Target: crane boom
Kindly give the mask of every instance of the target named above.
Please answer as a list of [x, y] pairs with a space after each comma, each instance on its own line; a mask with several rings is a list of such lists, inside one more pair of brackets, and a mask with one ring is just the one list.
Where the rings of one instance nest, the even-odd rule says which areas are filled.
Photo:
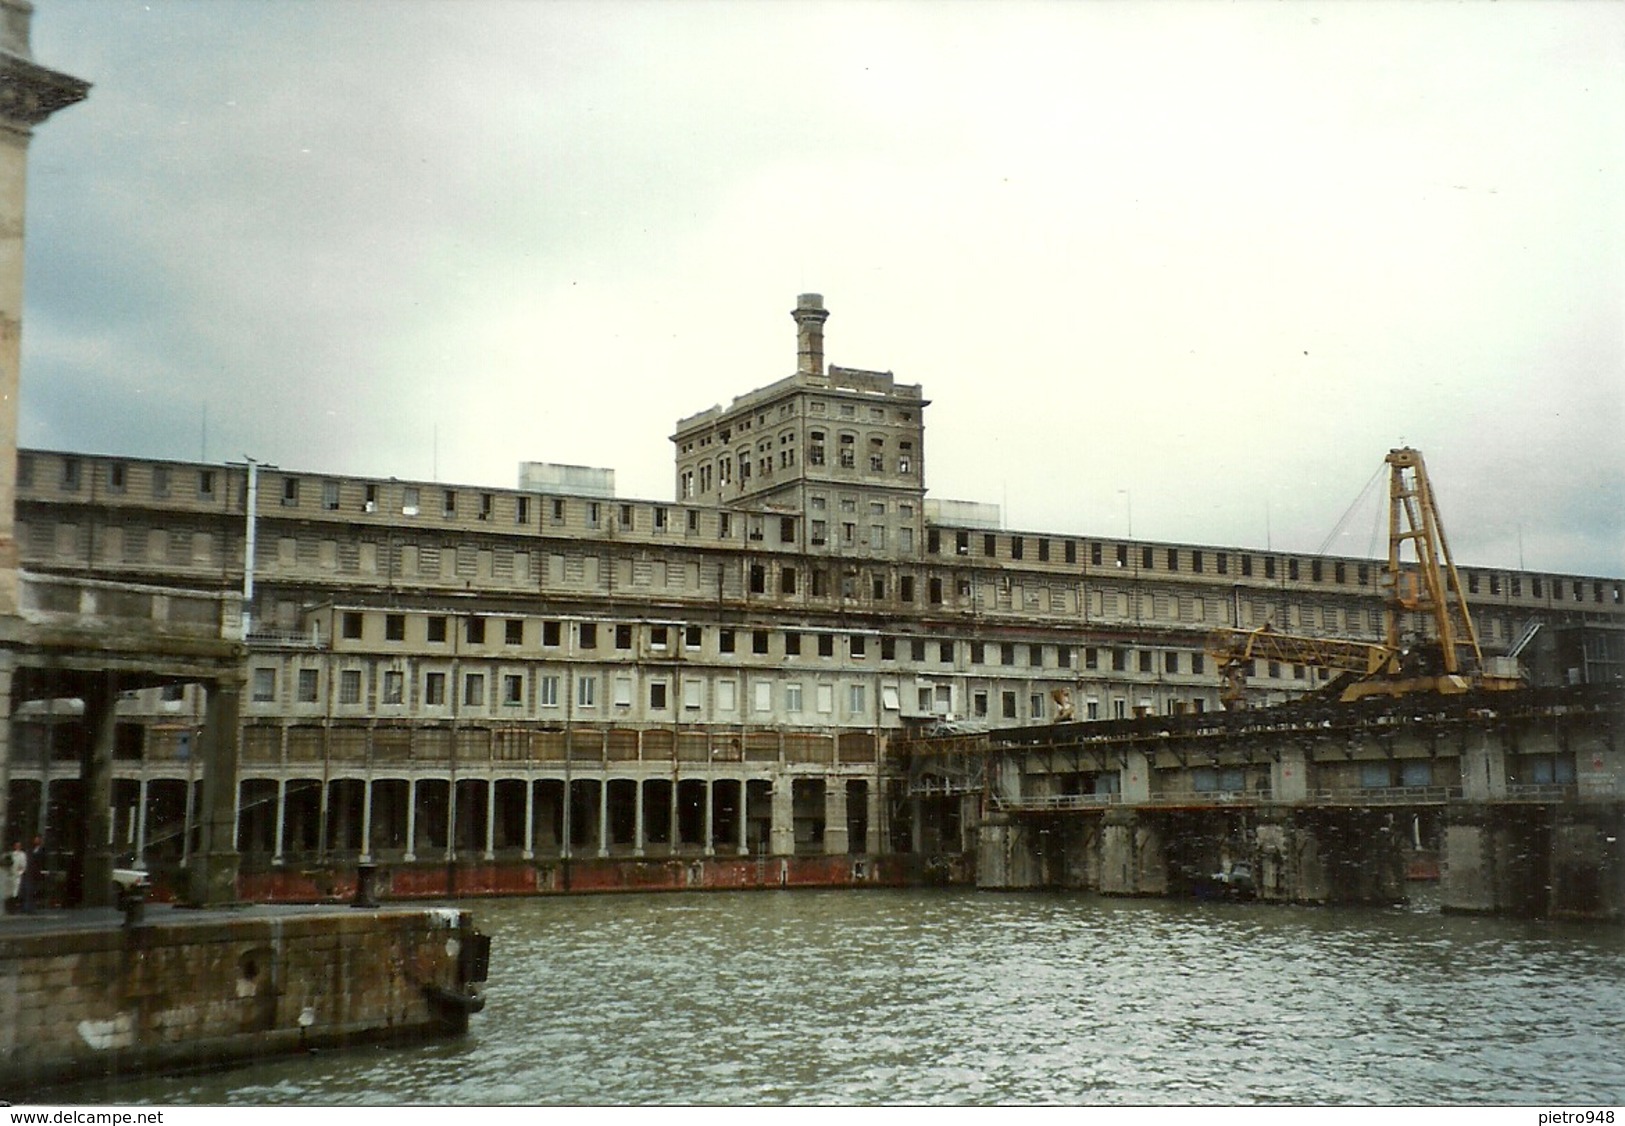
[[1403, 695], [1418, 692], [1458, 693], [1478, 688], [1501, 690], [1521, 686], [1515, 667], [1487, 670], [1465, 594], [1445, 536], [1432, 487], [1421, 452], [1409, 447], [1391, 450], [1385, 459], [1390, 471], [1388, 560], [1382, 578], [1385, 596], [1384, 643], [1309, 637], [1279, 633], [1270, 628], [1217, 630], [1209, 636], [1206, 648], [1215, 657], [1225, 687], [1221, 697], [1227, 708], [1243, 705], [1246, 674], [1256, 658], [1340, 670], [1352, 681], [1340, 695], [1344, 701], [1375, 695]]

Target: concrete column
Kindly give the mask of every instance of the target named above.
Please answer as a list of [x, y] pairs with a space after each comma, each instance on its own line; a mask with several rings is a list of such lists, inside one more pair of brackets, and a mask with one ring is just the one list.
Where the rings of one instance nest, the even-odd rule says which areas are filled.
[[1460, 757], [1463, 797], [1469, 801], [1486, 801], [1504, 799], [1507, 793], [1505, 750], [1499, 735], [1488, 731], [1474, 731], [1469, 734]]
[[496, 812], [495, 791], [496, 780], [494, 776], [486, 778], [486, 801], [487, 807], [486, 830], [484, 846], [484, 859], [489, 860], [494, 859], [495, 847], [494, 849]]
[[669, 810], [668, 855], [673, 856], [678, 855], [681, 842], [678, 824], [678, 788], [679, 780], [674, 770], [670, 788]]
[[535, 828], [534, 807], [535, 779], [527, 778], [525, 782], [525, 810], [524, 814], [525, 826], [522, 853], [523, 860], [531, 860], [534, 856]]
[[[406, 843], [403, 859], [407, 862], [413, 862], [416, 858], [415, 846], [416, 842], [416, 804], [417, 778], [409, 778], [408, 785]], [[278, 832], [278, 852], [281, 853], [281, 816], [279, 811]]]
[[633, 856], [642, 857], [645, 853], [645, 822], [643, 798], [644, 779], [634, 779], [634, 829]]
[[[240, 731], [241, 682], [235, 680], [221, 680], [206, 686], [204, 741], [205, 747], [202, 805], [202, 853], [191, 872], [190, 900], [201, 907], [235, 903], [239, 859], [234, 834]], [[323, 787], [324, 823], [326, 791]]]
[[358, 859], [358, 863], [371, 863], [371, 841], [373, 782], [372, 777], [364, 777], [363, 782], [363, 799], [361, 845]]
[[8, 95], [0, 104], [0, 616], [16, 615], [19, 605], [18, 553], [15, 538], [15, 505], [21, 321], [23, 306], [24, 226], [28, 149], [33, 127], [44, 122], [51, 114], [86, 97], [87, 83], [32, 62], [29, 34], [32, 5], [14, 0], [0, 2], [0, 86]]
[[1150, 794], [1151, 763], [1147, 756], [1137, 751], [1126, 751], [1125, 764], [1120, 770], [1120, 784], [1122, 800], [1125, 804], [1136, 804], [1148, 801]]
[[772, 782], [771, 799], [770, 849], [772, 855], [785, 856], [792, 855], [795, 851], [793, 808], [793, 786], [792, 777], [781, 769]]
[[274, 866], [284, 863], [287, 784], [285, 777], [277, 780], [277, 796], [276, 800], [273, 861]]
[[598, 857], [607, 857], [609, 853], [608, 800], [608, 778], [607, 771], [599, 780], [598, 845], [597, 852]]
[[112, 885], [113, 855], [111, 836], [112, 769], [118, 693], [116, 676], [110, 671], [96, 676], [84, 693], [85, 719], [91, 734], [87, 757], [82, 762], [84, 805], [84, 829], [80, 845], [83, 868], [83, 906], [104, 907], [114, 905]]
[[[559, 832], [560, 852], [560, 859], [569, 859], [572, 854], [572, 780], [567, 769], [563, 782]], [[567, 755], [569, 750], [568, 745], [566, 749]]]
[[748, 803], [748, 781], [742, 776], [738, 783], [739, 787], [737, 837], [737, 855], [742, 856], [749, 856], [748, 841], [749, 812]]
[[457, 779], [454, 772], [448, 779], [448, 809], [446, 846], [443, 859], [447, 861], [453, 861], [456, 855], [458, 795], [457, 790]]
[[847, 821], [847, 798], [844, 778], [832, 774], [825, 779], [825, 815], [824, 850], [826, 854], [837, 855], [849, 853], [849, 831]]
[[921, 855], [925, 852], [924, 845], [923, 806], [919, 795], [911, 795], [908, 799], [911, 818], [910, 828], [911, 834], [911, 851], [913, 855]]
[[[14, 741], [13, 706], [12, 694], [15, 671], [13, 656], [10, 652], [0, 652], [0, 832], [10, 825], [9, 797], [11, 757], [11, 750]], [[13, 837], [20, 838], [26, 835], [22, 827], [15, 827], [2, 846], [8, 848]]]
[[147, 819], [148, 779], [144, 776], [138, 780], [138, 797], [135, 852], [138, 865], [144, 865], [144, 858], [146, 847]]
[[867, 805], [868, 815], [866, 832], [865, 851], [872, 856], [881, 855], [885, 850], [885, 845], [881, 821], [882, 801], [882, 779], [877, 775], [870, 780], [867, 790]]
[[707, 779], [703, 791], [705, 799], [705, 811], [702, 834], [702, 854], [706, 856], [715, 855], [714, 840], [715, 779]]
[[1271, 787], [1274, 800], [1280, 802], [1301, 802], [1307, 800], [1309, 787], [1309, 760], [1306, 751], [1300, 747], [1283, 749], [1279, 760], [1271, 765]]

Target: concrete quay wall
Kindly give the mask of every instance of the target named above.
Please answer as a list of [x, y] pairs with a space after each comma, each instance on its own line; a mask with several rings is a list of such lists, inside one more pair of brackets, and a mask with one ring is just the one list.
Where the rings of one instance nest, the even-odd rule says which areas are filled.
[[[379, 865], [372, 886], [377, 897], [392, 902], [459, 897], [665, 891], [743, 890], [797, 887], [840, 888], [908, 886], [927, 881], [919, 858], [906, 855], [854, 856], [845, 854], [810, 857], [717, 858], [713, 857], [540, 859]], [[242, 900], [265, 903], [332, 903], [349, 901], [356, 893], [357, 869], [353, 862], [317, 865], [292, 865], [239, 873], [237, 888]]]
[[1265, 806], [1234, 810], [1122, 808], [1041, 816], [998, 813], [982, 821], [977, 834], [976, 886], [1000, 890], [1074, 888], [1118, 896], [1174, 896], [1231, 894], [1231, 886], [1215, 879], [1246, 865], [1253, 879], [1247, 894], [1269, 903], [1390, 905], [1407, 899], [1407, 870], [1418, 822], [1436, 824], [1440, 855], [1439, 899], [1444, 911], [1601, 921], [1625, 921], [1625, 802], [1454, 802], [1444, 807], [1315, 807]]
[[193, 912], [156, 906], [146, 909], [152, 922], [121, 927], [114, 912], [98, 912], [101, 924], [12, 919], [0, 933], [0, 1088], [11, 1098], [58, 1083], [121, 1073], [218, 1065], [240, 1059], [359, 1043], [454, 1034], [466, 1028], [471, 1006], [450, 1004], [447, 997], [469, 994], [465, 947], [478, 947], [469, 913], [455, 909], [305, 910], [254, 908], [239, 912]]

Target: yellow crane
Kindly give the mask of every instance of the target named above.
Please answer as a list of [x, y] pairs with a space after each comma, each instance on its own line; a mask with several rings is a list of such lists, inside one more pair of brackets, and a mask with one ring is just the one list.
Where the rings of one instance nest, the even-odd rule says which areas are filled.
[[[1310, 637], [1277, 632], [1268, 625], [1253, 630], [1225, 629], [1210, 633], [1206, 649], [1215, 659], [1225, 688], [1220, 696], [1227, 708], [1243, 707], [1246, 674], [1255, 659], [1333, 669], [1342, 674], [1335, 683], [1343, 701], [1379, 696], [1514, 689], [1522, 684], [1515, 658], [1484, 659], [1460, 578], [1452, 559], [1422, 454], [1411, 447], [1389, 451], [1389, 548], [1382, 580], [1385, 596], [1384, 641], [1380, 643]], [[1407, 546], [1414, 558], [1405, 560]]]

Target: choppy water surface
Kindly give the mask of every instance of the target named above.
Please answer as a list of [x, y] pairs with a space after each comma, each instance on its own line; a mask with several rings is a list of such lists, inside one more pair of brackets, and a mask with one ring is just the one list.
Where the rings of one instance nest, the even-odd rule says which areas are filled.
[[469, 905], [494, 942], [488, 1006], [465, 1039], [420, 1047], [321, 1054], [208, 1075], [90, 1087], [66, 1093], [72, 1101], [199, 1103], [1110, 1103], [1625, 1103], [1625, 932], [1618, 928], [1440, 916], [1429, 909], [1345, 910], [943, 891], [815, 892], [799, 891], [481, 901]]

